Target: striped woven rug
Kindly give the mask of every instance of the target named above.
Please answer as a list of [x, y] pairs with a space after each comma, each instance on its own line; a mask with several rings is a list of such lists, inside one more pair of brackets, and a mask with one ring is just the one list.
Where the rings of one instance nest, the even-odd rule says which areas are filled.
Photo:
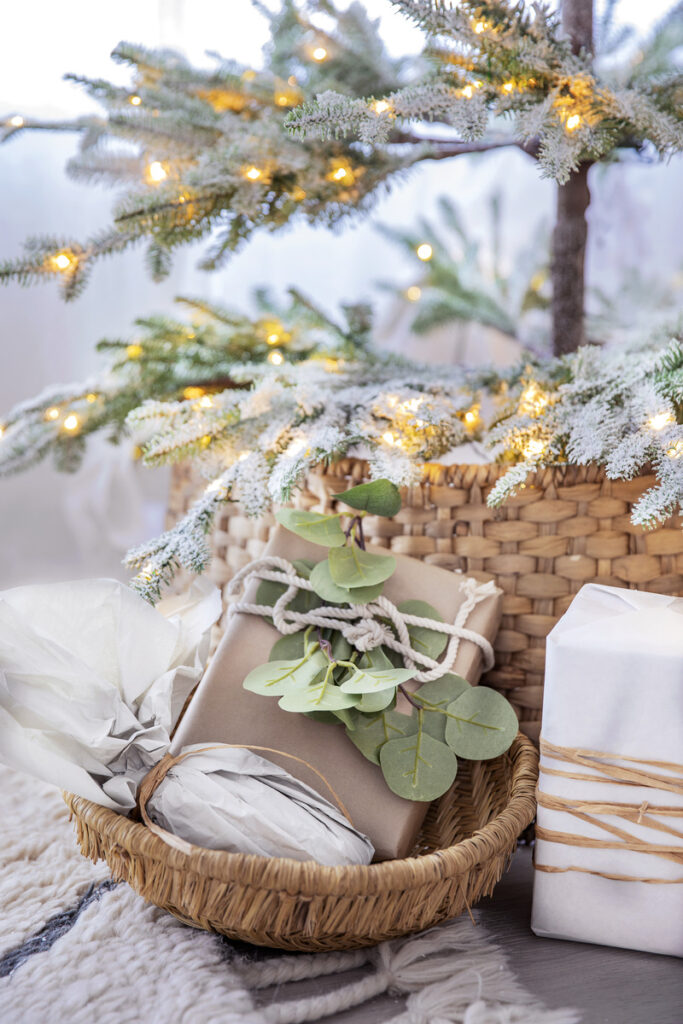
[[249, 947], [185, 926], [158, 908], [144, 903], [127, 885], [112, 882], [105, 864], [94, 865], [80, 856], [62, 799], [56, 790], [0, 766], [4, 819], [0, 835], [0, 1019], [3, 1024], [283, 1024], [321, 1020], [349, 1024], [575, 1024], [579, 1019], [573, 1011], [546, 1010], [514, 979], [493, 939], [465, 918], [408, 939], [386, 943], [372, 950], [333, 954], [281, 954]]

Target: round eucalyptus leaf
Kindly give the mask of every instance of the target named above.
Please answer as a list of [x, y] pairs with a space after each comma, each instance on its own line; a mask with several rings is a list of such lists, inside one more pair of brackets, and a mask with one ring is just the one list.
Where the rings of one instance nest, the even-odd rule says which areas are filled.
[[326, 657], [321, 651], [316, 651], [307, 661], [285, 660], [270, 661], [253, 669], [244, 680], [242, 686], [248, 691], [267, 696], [279, 696], [291, 691], [308, 687], [312, 682], [328, 664]]
[[384, 517], [390, 517], [395, 515], [400, 511], [401, 505], [400, 493], [396, 485], [386, 479], [379, 479], [356, 486], [343, 493], [333, 495], [333, 497], [352, 508], [365, 511], [371, 514]]
[[473, 760], [483, 760], [497, 757], [508, 749], [517, 734], [519, 726], [515, 711], [506, 699], [496, 691], [484, 686], [475, 686], [465, 691], [447, 707], [448, 718], [445, 736], [447, 744], [458, 756]]
[[383, 583], [370, 587], [359, 587], [352, 590], [339, 586], [332, 578], [328, 561], [324, 560], [316, 565], [310, 576], [310, 581], [317, 595], [325, 601], [331, 603], [363, 604], [375, 599], [382, 593]]
[[269, 656], [269, 661], [278, 661], [301, 660], [305, 652], [305, 630], [302, 630], [296, 633], [282, 636], [274, 643]]
[[362, 669], [356, 666], [344, 680], [341, 684], [341, 689], [347, 693], [362, 694], [375, 693], [389, 689], [395, 690], [397, 686], [409, 680], [413, 674], [412, 670], [402, 669]]
[[[408, 631], [414, 651], [436, 660], [447, 646], [449, 641], [448, 635], [422, 626], [408, 625]], [[402, 613], [424, 618], [429, 618], [440, 622], [444, 620], [437, 610], [427, 602], [411, 599], [400, 604], [397, 609]]]
[[384, 744], [379, 751], [380, 765], [387, 783], [392, 791], [403, 798], [415, 801], [432, 801], [447, 791], [453, 783], [457, 772], [457, 758], [448, 746], [423, 731], [410, 736], [393, 739]]
[[279, 699], [279, 706], [284, 710], [294, 712], [327, 711], [335, 711], [343, 708], [352, 707], [357, 703], [357, 697], [343, 692], [331, 683], [324, 685], [323, 680], [303, 688], [289, 690]]
[[334, 712], [328, 711], [313, 711], [311, 712], [305, 712], [306, 717], [327, 724], [339, 725], [339, 720]]
[[291, 508], [282, 508], [276, 512], [276, 520], [287, 529], [306, 540], [325, 547], [340, 547], [345, 544], [346, 539], [340, 524], [339, 515], [319, 513], [311, 511]]
[[423, 728], [428, 734], [444, 743], [447, 718], [446, 712], [447, 706], [471, 685], [466, 680], [459, 676], [449, 673], [436, 680], [425, 683], [412, 695], [423, 707], [422, 718]]
[[391, 689], [387, 689], [374, 693], [366, 693], [362, 695], [361, 699], [357, 705], [358, 710], [364, 713], [372, 714], [382, 711], [395, 702], [396, 696], [396, 691]]
[[351, 589], [371, 587], [384, 582], [392, 575], [396, 567], [396, 560], [391, 556], [381, 555], [366, 551], [353, 544], [347, 547], [338, 547], [331, 550], [328, 557], [331, 578], [338, 586]]
[[352, 731], [347, 728], [347, 736], [364, 755], [367, 759], [379, 765], [379, 752], [382, 746], [390, 740], [399, 737], [409, 735], [417, 731], [417, 715], [406, 715], [390, 709], [373, 716], [362, 714], [355, 709], [350, 712], [355, 721], [355, 727]]

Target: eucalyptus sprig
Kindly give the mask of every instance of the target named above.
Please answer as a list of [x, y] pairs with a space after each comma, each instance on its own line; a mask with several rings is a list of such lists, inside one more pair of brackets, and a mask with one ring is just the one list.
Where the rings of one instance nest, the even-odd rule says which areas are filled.
[[[350, 740], [371, 761], [380, 766], [390, 790], [407, 799], [429, 802], [446, 792], [456, 779], [458, 757], [481, 760], [499, 756], [509, 747], [518, 730], [517, 714], [503, 696], [487, 687], [473, 687], [463, 678], [449, 672], [415, 690], [409, 685], [417, 670], [403, 664], [401, 657], [384, 644], [367, 651], [355, 650], [338, 629], [311, 626], [279, 638], [272, 648], [269, 662], [250, 671], [243, 684], [247, 690], [261, 695], [278, 697], [282, 710], [301, 713], [329, 723], [343, 724]], [[319, 562], [299, 560], [292, 563], [300, 577], [309, 581], [313, 590], [299, 590], [288, 607], [302, 613], [330, 604], [348, 607], [375, 602], [396, 569], [395, 558], [366, 550], [362, 519], [369, 514], [392, 518], [402, 507], [398, 488], [388, 480], [376, 480], [333, 496], [352, 510], [352, 514], [316, 512], [287, 508], [276, 513], [282, 526], [309, 542], [328, 548], [328, 557]], [[449, 643], [445, 633], [421, 625], [407, 625], [412, 649], [437, 660]], [[266, 579], [260, 583], [255, 600], [257, 605], [274, 607], [289, 585]], [[439, 612], [425, 601], [409, 600], [397, 606], [401, 613], [442, 622]]]

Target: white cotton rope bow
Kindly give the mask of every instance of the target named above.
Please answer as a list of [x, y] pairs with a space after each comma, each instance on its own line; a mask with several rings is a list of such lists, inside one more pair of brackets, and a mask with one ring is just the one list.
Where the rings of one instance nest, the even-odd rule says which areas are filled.
[[[494, 665], [493, 647], [486, 637], [466, 627], [467, 619], [476, 605], [497, 591], [493, 581], [482, 584], [469, 577], [461, 577], [460, 585], [465, 597], [452, 624], [424, 617], [403, 613], [383, 595], [371, 602], [347, 607], [323, 605], [305, 612], [296, 612], [288, 606], [300, 590], [313, 592], [313, 587], [309, 581], [299, 576], [295, 568], [286, 558], [270, 556], [249, 564], [234, 576], [228, 587], [229, 595], [255, 579], [286, 584], [287, 588], [273, 606], [243, 601], [231, 605], [229, 614], [244, 613], [272, 617], [275, 626], [282, 635], [290, 635], [307, 626], [337, 629], [355, 649], [365, 652], [385, 645], [402, 656], [406, 669], [414, 670], [414, 680], [424, 683], [439, 678], [452, 669], [462, 639], [476, 644], [482, 651], [485, 672]], [[408, 626], [422, 627], [449, 635], [450, 639], [444, 659], [439, 662], [412, 648]], [[383, 620], [387, 620], [395, 627], [395, 633]]]

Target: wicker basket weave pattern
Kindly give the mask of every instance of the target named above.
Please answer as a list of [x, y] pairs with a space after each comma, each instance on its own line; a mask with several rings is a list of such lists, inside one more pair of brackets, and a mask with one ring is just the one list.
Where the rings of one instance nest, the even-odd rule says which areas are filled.
[[[404, 489], [402, 510], [392, 521], [368, 516], [363, 523], [366, 535], [375, 544], [449, 569], [462, 571], [483, 581], [494, 579], [504, 592], [503, 621], [496, 643], [496, 666], [483, 681], [505, 693], [519, 714], [521, 730], [537, 741], [539, 735], [545, 658], [545, 638], [583, 583], [595, 582], [624, 587], [638, 587], [660, 593], [683, 596], [683, 533], [679, 516], [650, 532], [631, 523], [631, 506], [656, 480], [650, 475], [627, 481], [609, 481], [599, 467], [552, 467], [530, 474], [525, 487], [501, 509], [491, 509], [485, 504], [488, 493], [505, 469], [495, 465], [450, 466], [427, 464], [420, 485]], [[223, 587], [235, 572], [262, 553], [274, 524], [272, 515], [250, 520], [237, 506], [228, 504], [220, 513], [211, 541], [214, 555], [210, 575]], [[310, 474], [294, 501], [298, 506], [327, 512], [337, 507], [332, 495], [369, 478], [367, 463], [356, 459], [346, 459]], [[188, 464], [174, 467], [169, 507], [169, 522], [174, 522], [185, 513], [204, 485]]]
[[508, 865], [519, 835], [534, 817], [538, 758], [532, 743], [520, 734], [507, 754], [488, 762], [461, 762], [455, 786], [431, 807], [412, 857], [365, 866], [326, 867], [314, 863], [192, 848], [190, 854], [173, 848], [146, 827], [80, 797], [64, 794], [75, 820], [79, 844], [86, 858], [107, 860], [115, 879], [126, 881], [147, 900], [163, 908], [188, 924], [257, 944], [295, 950], [321, 951], [362, 947], [428, 927], [459, 914], [491, 892]]

